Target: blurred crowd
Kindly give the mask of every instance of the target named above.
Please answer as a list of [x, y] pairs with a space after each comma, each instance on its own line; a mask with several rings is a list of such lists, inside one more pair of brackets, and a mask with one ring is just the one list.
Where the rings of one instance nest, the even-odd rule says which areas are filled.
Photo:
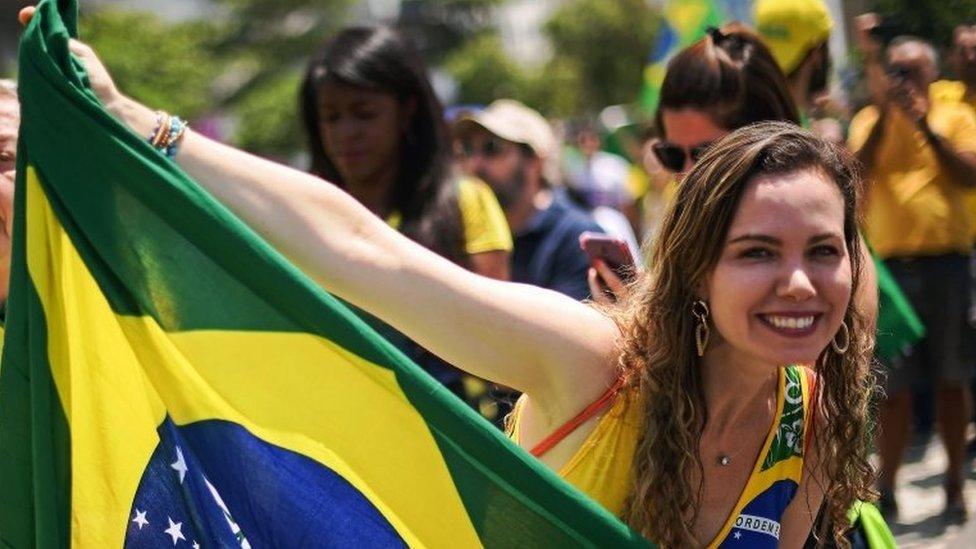
[[[828, 140], [846, 144], [863, 165], [862, 235], [874, 252], [882, 294], [878, 330], [896, 330], [884, 321], [889, 306], [925, 328], [890, 355], [877, 357], [886, 380], [879, 398], [877, 450], [880, 456], [880, 507], [889, 519], [897, 518], [896, 474], [914, 425], [917, 432], [937, 431], [949, 457], [945, 483], [945, 519], [956, 522], [967, 519], [962, 487], [971, 469], [966, 450], [976, 370], [976, 24], [959, 24], [949, 44], [933, 44], [914, 36], [893, 36], [883, 17], [867, 13], [853, 21], [868, 96], [858, 100], [840, 97], [831, 82], [829, 40], [834, 23], [821, 0], [758, 1], [755, 6], [755, 29], [735, 23], [714, 29], [670, 60], [655, 118], [647, 123], [608, 128], [600, 119], [549, 120], [524, 104], [503, 97], [488, 105], [451, 109], [449, 117], [434, 93], [421, 57], [403, 34], [389, 27], [351, 27], [334, 36], [309, 62], [296, 115], [305, 123], [311, 172], [335, 183], [409, 238], [479, 275], [538, 286], [608, 307], [628, 297], [628, 280], [644, 267], [642, 248], [649, 241], [683, 177], [713, 142], [736, 129], [757, 122], [775, 120], [798, 124]], [[464, 374], [376, 319], [370, 319], [379, 330], [445, 385], [501, 427], [517, 395]], [[18, 113], [11, 83], [0, 87], [0, 187], [5, 237], [0, 252], [9, 258], [9, 225]], [[865, 297], [866, 307], [877, 307], [874, 295]]]

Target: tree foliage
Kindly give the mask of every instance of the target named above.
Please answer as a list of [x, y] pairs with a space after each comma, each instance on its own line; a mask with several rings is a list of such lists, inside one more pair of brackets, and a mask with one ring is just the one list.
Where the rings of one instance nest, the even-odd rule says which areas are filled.
[[513, 97], [551, 116], [574, 116], [583, 113], [594, 113], [608, 105], [634, 102], [641, 86], [644, 64], [658, 25], [658, 14], [643, 0], [569, 0], [554, 12], [544, 28], [553, 46], [554, 55], [543, 67], [526, 69], [506, 54], [497, 35], [488, 30], [470, 39], [446, 57], [445, 66], [459, 84], [459, 101], [466, 103], [486, 103], [501, 97]]
[[572, 0], [560, 7], [544, 27], [558, 56], [574, 60], [579, 71], [580, 91], [580, 106], [591, 112], [609, 105], [633, 102], [640, 88], [645, 62], [659, 24], [659, 17], [645, 0]]
[[232, 104], [240, 97], [249, 94], [253, 88], [275, 88], [277, 79], [288, 78], [295, 69], [302, 66], [311, 54], [322, 46], [325, 39], [346, 23], [346, 10], [353, 0], [210, 0], [222, 13], [215, 27], [213, 51], [228, 63], [236, 73], [235, 78], [228, 78], [225, 87], [218, 91], [217, 99], [223, 103]]
[[523, 71], [505, 52], [498, 36], [490, 33], [485, 33], [470, 39], [446, 58], [444, 68], [457, 80], [459, 102], [467, 104], [485, 104], [502, 97], [520, 98], [526, 86], [526, 76]]
[[146, 104], [191, 118], [201, 115], [211, 107], [210, 86], [217, 70], [215, 58], [209, 49], [210, 26], [204, 22], [195, 22], [175, 24], [167, 23], [153, 14], [106, 9], [87, 13], [80, 20], [80, 37], [92, 45], [108, 68], [120, 89]]
[[234, 120], [232, 135], [222, 136], [237, 145], [260, 154], [287, 157], [302, 149], [303, 137], [298, 118], [298, 87], [305, 61], [345, 20], [345, 10], [352, 0], [212, 0], [217, 15], [208, 19], [177, 23], [166, 21], [151, 13], [125, 11], [117, 7], [99, 7], [87, 10], [81, 18], [81, 37], [92, 45], [106, 64], [121, 89], [148, 105], [175, 113], [191, 120], [203, 115], [226, 114]]
[[440, 65], [453, 52], [469, 46], [469, 41], [481, 38], [493, 25], [493, 10], [508, 0], [402, 0], [397, 25], [413, 39], [427, 62], [432, 65]]
[[872, 0], [871, 4], [873, 9], [884, 16], [890, 17], [902, 33], [915, 35], [930, 40], [937, 48], [944, 49], [950, 45], [954, 28], [961, 23], [976, 22], [976, 3], [972, 0], [927, 0], [922, 2], [915, 0]]
[[237, 118], [238, 127], [235, 132], [235, 143], [246, 150], [258, 151], [263, 155], [287, 159], [305, 147], [305, 134], [301, 124], [299, 112], [299, 90], [303, 73], [299, 71], [292, 71], [251, 89], [247, 94], [240, 97], [235, 106], [234, 113]]

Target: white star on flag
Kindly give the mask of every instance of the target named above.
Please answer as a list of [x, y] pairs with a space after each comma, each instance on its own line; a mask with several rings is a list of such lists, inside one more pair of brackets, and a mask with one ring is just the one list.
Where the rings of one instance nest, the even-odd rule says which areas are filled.
[[146, 519], [146, 515], [147, 511], [140, 511], [136, 508], [136, 517], [131, 521], [138, 524], [139, 531], [145, 526], [149, 524], [148, 520]]
[[192, 545], [193, 549], [200, 549], [200, 545], [195, 540], [194, 543]]
[[178, 445], [175, 448], [177, 456], [177, 461], [171, 464], [171, 468], [172, 468], [179, 472], [180, 483], [182, 484], [186, 473], [188, 470], [183, 455]]
[[742, 534], [738, 531], [737, 530], [734, 534], [734, 538], [736, 539], [740, 539]]
[[167, 517], [169, 524], [169, 528], [163, 532], [172, 537], [174, 547], [176, 545], [178, 540], [184, 540], [186, 539], [183, 535], [181, 530], [182, 526], [182, 522], [174, 523], [170, 517]]

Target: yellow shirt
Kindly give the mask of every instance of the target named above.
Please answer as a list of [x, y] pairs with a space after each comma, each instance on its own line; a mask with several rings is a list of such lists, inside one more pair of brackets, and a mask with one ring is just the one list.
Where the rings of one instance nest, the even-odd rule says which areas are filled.
[[512, 235], [503, 211], [490, 187], [479, 179], [463, 178], [458, 182], [458, 200], [461, 212], [465, 236], [465, 249], [468, 254], [474, 254], [492, 251], [511, 251], [513, 247]]
[[[874, 162], [874, 169], [866, 174], [869, 179], [867, 201], [866, 235], [880, 257], [930, 255], [956, 252], [967, 253], [972, 245], [971, 213], [963, 200], [970, 191], [960, 183], [951, 180], [941, 168], [935, 153], [922, 134], [910, 120], [894, 110], [887, 118], [887, 128]], [[933, 131], [947, 140], [959, 151], [976, 152], [976, 112], [960, 104], [933, 102], [928, 117], [928, 122]], [[851, 150], [858, 150], [865, 142], [878, 118], [878, 110], [873, 105], [859, 111], [851, 122], [849, 144]]]
[[966, 87], [964, 83], [957, 81], [941, 80], [931, 84], [929, 91], [931, 100], [935, 101], [967, 104], [974, 109], [976, 109], [976, 94], [969, 98], [965, 98]]
[[[558, 475], [599, 503], [616, 516], [620, 516], [632, 485], [631, 467], [635, 450], [643, 425], [643, 410], [635, 390], [631, 389], [621, 392], [573, 457], [558, 471]], [[511, 438], [518, 443], [520, 436], [520, 419], [523, 399], [516, 403], [511, 416]]]
[[[466, 253], [470, 255], [493, 251], [511, 251], [513, 247], [513, 239], [503, 211], [490, 187], [478, 179], [467, 177], [458, 180], [457, 196], [463, 225]], [[387, 218], [387, 223], [397, 230], [401, 223], [401, 215], [397, 211]]]
[[[798, 489], [802, 479], [807, 430], [810, 424], [810, 400], [813, 393], [814, 373], [802, 366], [780, 367], [777, 391], [777, 415], [768, 432], [763, 446], [735, 506], [709, 547], [718, 547], [726, 541], [737, 540], [737, 545], [760, 548], [777, 547], [782, 516]], [[633, 388], [621, 392], [576, 453], [557, 474], [619, 517], [634, 482], [632, 471], [634, 451], [644, 426], [640, 399]], [[516, 443], [520, 438], [521, 400], [513, 410], [510, 436]]]
[[631, 196], [636, 200], [642, 198], [650, 189], [650, 179], [643, 169], [635, 165], [631, 164], [627, 174], [626, 182], [626, 187]]
[[[933, 101], [956, 103], [960, 103], [971, 107], [976, 113], [976, 92], [967, 98], [966, 95], [966, 87], [964, 83], [957, 81], [940, 80], [934, 83], [930, 87], [930, 96]], [[976, 189], [970, 189], [966, 197], [967, 208], [970, 213], [973, 227], [972, 238], [974, 244], [976, 244]]]

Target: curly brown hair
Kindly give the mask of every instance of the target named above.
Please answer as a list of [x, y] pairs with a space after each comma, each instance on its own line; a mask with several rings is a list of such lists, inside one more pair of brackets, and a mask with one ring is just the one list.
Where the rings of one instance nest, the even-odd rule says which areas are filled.
[[[700, 363], [695, 348], [695, 320], [690, 312], [696, 289], [716, 265], [744, 190], [750, 180], [763, 175], [792, 173], [816, 169], [838, 185], [845, 202], [844, 236], [851, 263], [854, 293], [859, 285], [862, 250], [857, 228], [858, 197], [860, 181], [854, 161], [845, 150], [816, 138], [792, 123], [766, 122], [741, 128], [716, 142], [687, 175], [666, 215], [652, 251], [650, 272], [639, 280], [614, 316], [622, 332], [620, 364], [628, 384], [640, 392], [645, 425], [633, 459], [634, 484], [622, 517], [634, 529], [664, 546], [700, 546], [691, 529], [699, 513], [701, 484], [704, 471], [698, 445], [709, 416], [704, 397]], [[813, 367], [819, 379], [812, 401], [817, 421], [813, 434], [821, 459], [804, 461], [805, 473], [824, 479], [825, 511], [818, 530], [822, 540], [829, 533], [840, 546], [847, 544], [842, 534], [850, 527], [845, 514], [856, 499], [870, 499], [874, 472], [867, 460], [869, 404], [875, 382], [869, 366], [873, 338], [851, 300], [843, 318], [849, 327], [850, 345], [843, 355], [826, 347]]]

